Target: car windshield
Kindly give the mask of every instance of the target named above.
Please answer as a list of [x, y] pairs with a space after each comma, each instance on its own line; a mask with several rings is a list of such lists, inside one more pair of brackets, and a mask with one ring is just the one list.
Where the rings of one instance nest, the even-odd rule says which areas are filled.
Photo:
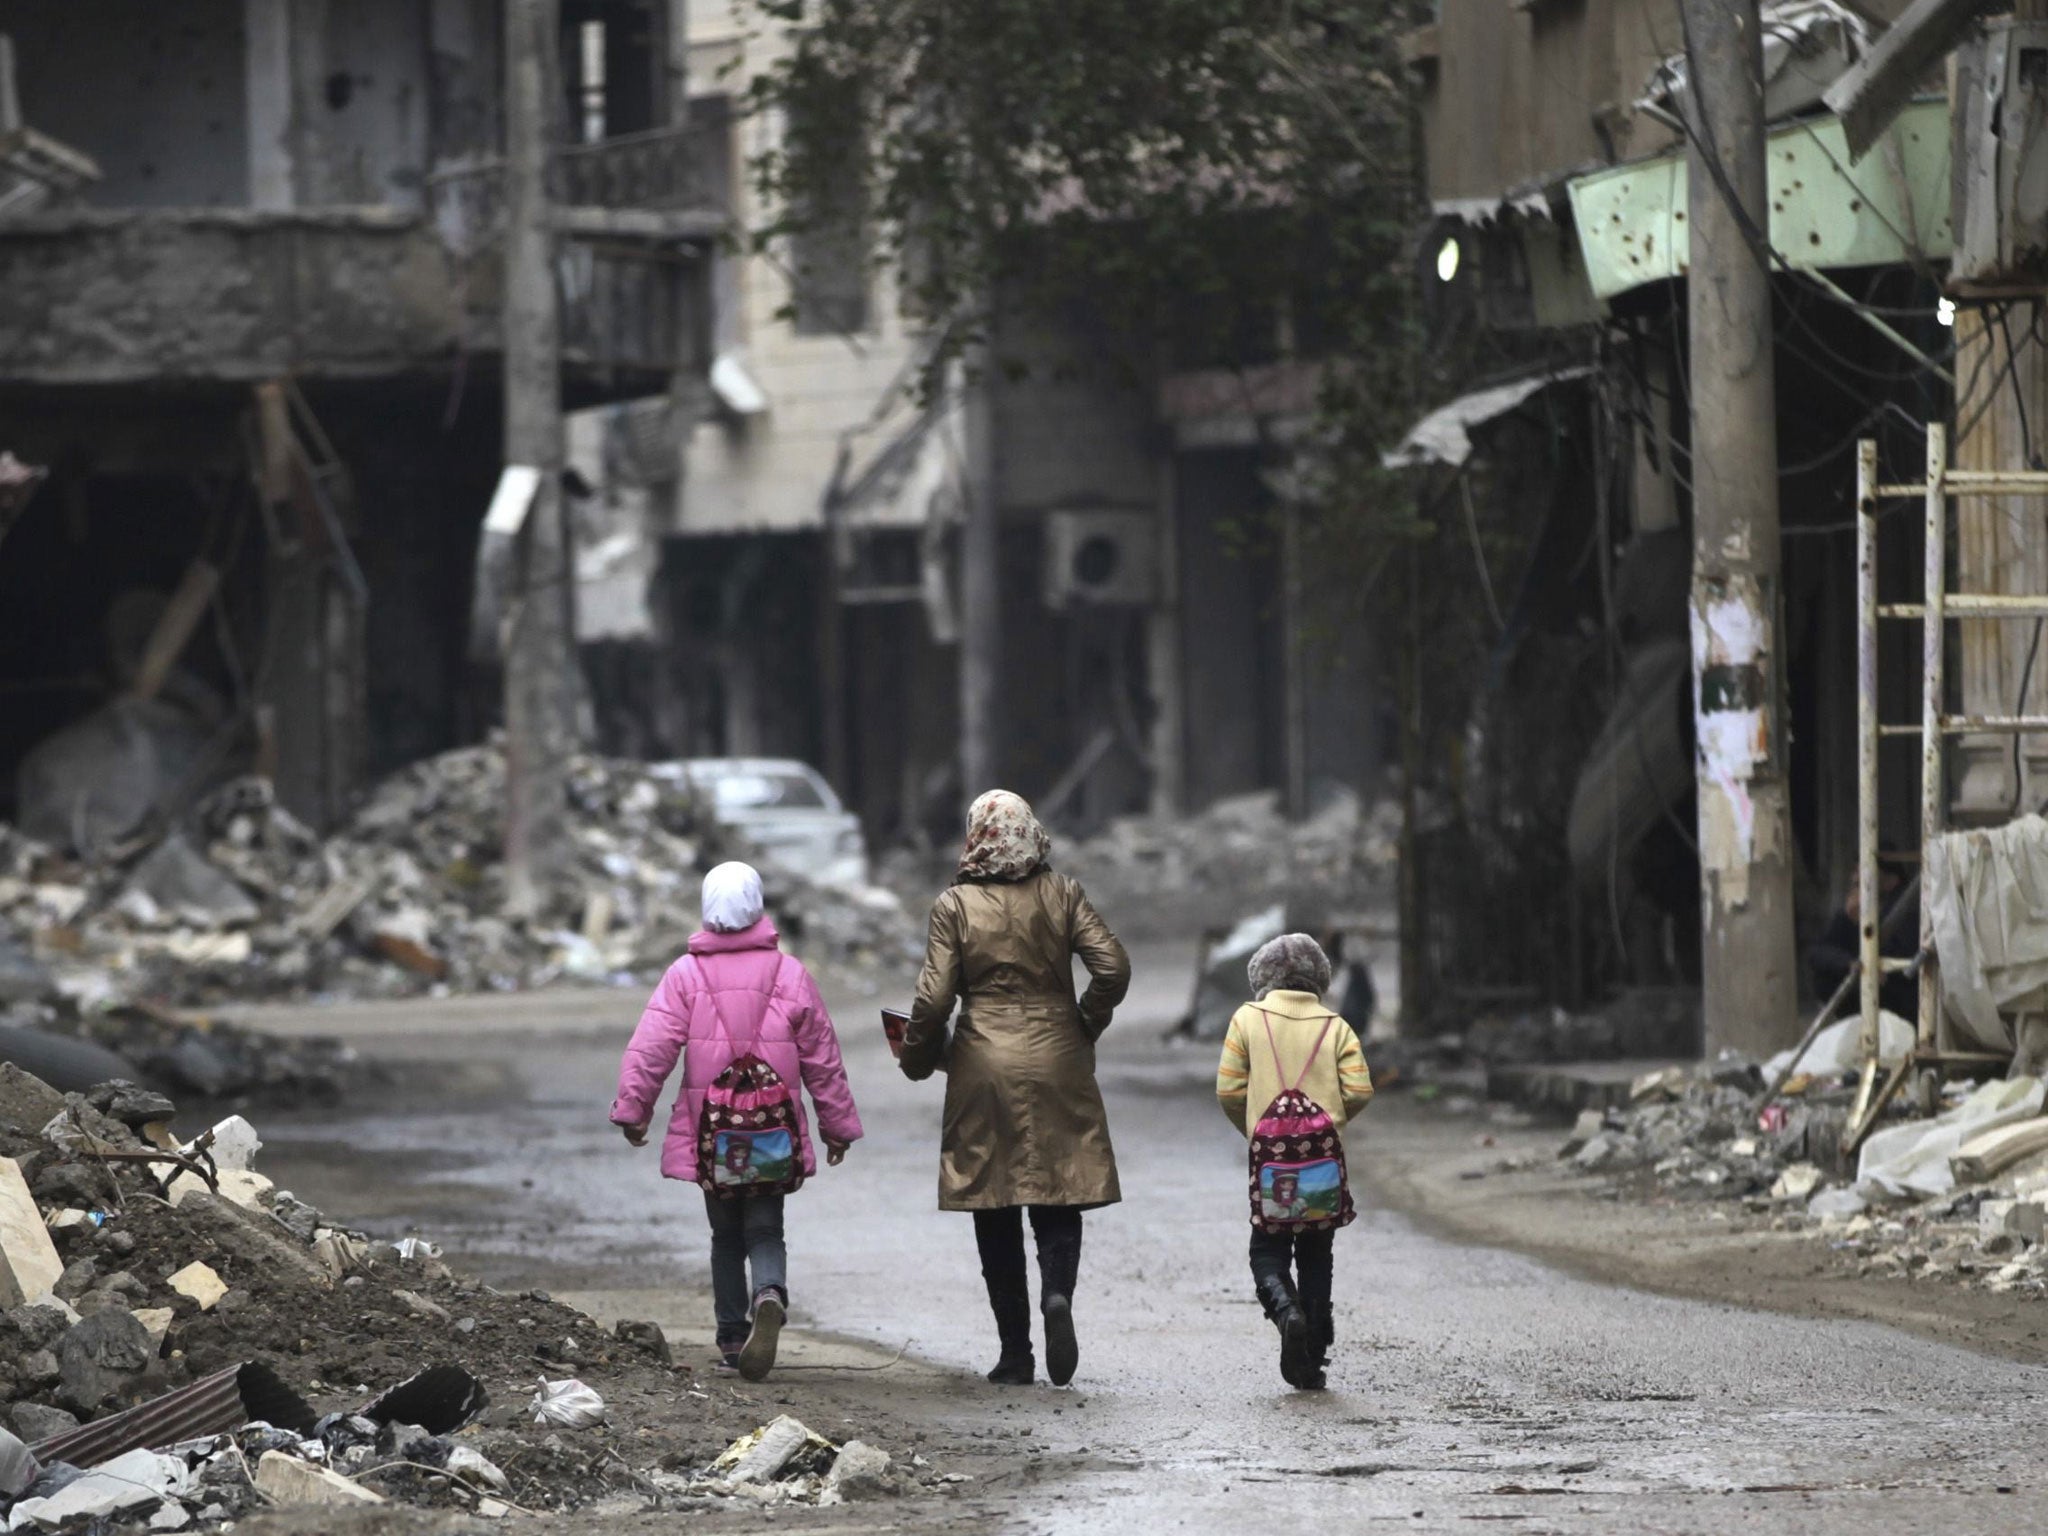
[[706, 783], [720, 812], [778, 808], [824, 809], [827, 803], [816, 784], [807, 776], [796, 771], [770, 771], [722, 772], [709, 775]]

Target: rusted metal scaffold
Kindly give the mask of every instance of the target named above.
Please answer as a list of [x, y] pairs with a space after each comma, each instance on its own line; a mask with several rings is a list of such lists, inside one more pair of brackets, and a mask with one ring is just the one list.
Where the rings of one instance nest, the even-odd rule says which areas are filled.
[[[1882, 737], [1919, 737], [1921, 745], [1921, 862], [1946, 827], [1945, 741], [1966, 734], [2048, 734], [2048, 716], [1959, 714], [1946, 710], [1945, 659], [1947, 621], [1995, 621], [2048, 618], [2048, 595], [1950, 593], [1947, 588], [1949, 498], [2004, 496], [2048, 497], [2048, 472], [1952, 470], [1948, 464], [1946, 428], [1928, 425], [1925, 478], [1918, 484], [1881, 484], [1875, 440], [1859, 442], [1857, 473], [1859, 760], [1859, 918], [1862, 1075], [1844, 1134], [1845, 1151], [1854, 1152], [1906, 1080], [1918, 1072], [1921, 1109], [1932, 1113], [1942, 1077], [1955, 1069], [1996, 1067], [2005, 1057], [1951, 1048], [1942, 1024], [1941, 982], [1931, 932], [1932, 914], [1922, 892], [1918, 958], [1883, 958], [1880, 939], [1878, 747]], [[1878, 597], [1878, 517], [1881, 502], [1921, 500], [1925, 518], [1924, 593], [1920, 603], [1880, 604]], [[1918, 723], [1885, 725], [1879, 718], [1878, 632], [1884, 620], [1919, 620], [1922, 633], [1922, 699]], [[1880, 1061], [1879, 995], [1885, 972], [1908, 971], [1918, 967], [1918, 1015], [1915, 1045], [1886, 1073]]]

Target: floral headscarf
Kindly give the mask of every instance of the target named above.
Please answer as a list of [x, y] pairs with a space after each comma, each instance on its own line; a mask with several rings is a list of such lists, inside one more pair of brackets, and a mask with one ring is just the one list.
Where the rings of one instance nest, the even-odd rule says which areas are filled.
[[1045, 867], [1052, 841], [1037, 820], [1029, 804], [1019, 796], [1004, 790], [991, 790], [975, 800], [969, 810], [966, 840], [957, 873], [961, 880], [1004, 882], [1021, 880]]
[[1248, 965], [1248, 978], [1256, 1000], [1263, 1000], [1272, 990], [1305, 992], [1320, 996], [1329, 989], [1332, 978], [1332, 968], [1326, 953], [1311, 935], [1300, 933], [1289, 933], [1273, 939], [1255, 952]]

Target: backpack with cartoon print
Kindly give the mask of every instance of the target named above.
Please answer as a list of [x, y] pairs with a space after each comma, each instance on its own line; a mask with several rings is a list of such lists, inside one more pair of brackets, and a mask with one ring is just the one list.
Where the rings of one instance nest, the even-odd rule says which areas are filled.
[[1301, 1091], [1335, 1020], [1329, 1015], [1300, 1073], [1290, 1086], [1282, 1069], [1269, 1015], [1261, 1010], [1278, 1080], [1284, 1085], [1252, 1128], [1249, 1144], [1251, 1218], [1254, 1227], [1269, 1234], [1332, 1230], [1349, 1224], [1355, 1216], [1340, 1133], [1327, 1111]]

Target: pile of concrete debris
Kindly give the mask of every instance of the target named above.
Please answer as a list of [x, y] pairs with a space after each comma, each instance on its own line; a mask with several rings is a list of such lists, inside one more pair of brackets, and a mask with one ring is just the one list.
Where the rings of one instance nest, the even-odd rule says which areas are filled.
[[[564, 858], [530, 917], [507, 918], [503, 859], [504, 755], [495, 743], [424, 760], [387, 779], [337, 834], [321, 840], [276, 803], [267, 781], [248, 777], [226, 785], [137, 859], [86, 863], [0, 826], [0, 947], [12, 943], [15, 971], [34, 965], [52, 990], [87, 1014], [138, 997], [193, 1003], [267, 996], [391, 996], [436, 989], [463, 992], [536, 987], [559, 981], [642, 982], [674, 960], [697, 917], [696, 879], [713, 860], [747, 852], [705, 815], [680, 768], [579, 755], [569, 773]], [[826, 892], [791, 872], [775, 871], [772, 901], [787, 926], [830, 958], [857, 963], [900, 952], [906, 933], [901, 908], [881, 892]]]
[[0, 1524], [10, 1531], [70, 1533], [144, 1521], [156, 1532], [221, 1526], [265, 1505], [404, 1502], [491, 1516], [593, 1507], [624, 1496], [634, 1509], [715, 1499], [815, 1503], [943, 1485], [948, 1480], [858, 1443], [840, 1447], [781, 1422], [733, 1444], [732, 1413], [695, 1384], [655, 1325], [622, 1321], [610, 1332], [540, 1292], [505, 1294], [454, 1273], [423, 1240], [377, 1244], [274, 1186], [253, 1167], [261, 1142], [250, 1123], [237, 1117], [181, 1142], [168, 1099], [123, 1082], [65, 1096], [12, 1067], [0, 1066]]
[[1810, 1230], [1858, 1261], [1862, 1273], [1947, 1279], [2002, 1290], [2048, 1291], [2048, 1115], [2042, 1114], [2048, 1086], [2028, 1076], [1949, 1088], [1940, 1114], [1924, 1120], [1896, 1111], [1865, 1139], [1853, 1162], [1843, 1156], [1842, 1139], [1854, 1096], [1855, 1077], [1830, 1070], [1790, 1078], [1778, 1100], [1760, 1105], [1765, 1073], [1749, 1062], [1727, 1062], [1652, 1072], [1634, 1082], [1626, 1107], [1584, 1110], [1558, 1155], [1616, 1190], [1678, 1199], [1737, 1203], [1783, 1230]]
[[1298, 824], [1287, 821], [1278, 795], [1270, 791], [1221, 800], [1197, 816], [1178, 818], [1135, 817], [1117, 820], [1099, 835], [1056, 852], [1057, 865], [1080, 880], [1101, 907], [1128, 927], [1154, 922], [1179, 931], [1227, 927], [1256, 907], [1283, 902], [1291, 910], [1332, 912], [1385, 898], [1397, 858], [1398, 808], [1387, 802], [1368, 809], [1352, 790], [1330, 789], [1318, 811]]

